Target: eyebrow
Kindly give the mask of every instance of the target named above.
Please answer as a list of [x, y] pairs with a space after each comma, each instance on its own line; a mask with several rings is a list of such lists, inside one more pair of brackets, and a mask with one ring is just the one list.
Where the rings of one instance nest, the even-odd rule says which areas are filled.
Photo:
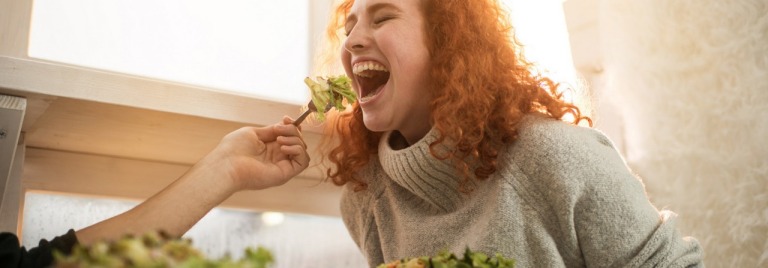
[[[398, 7], [393, 4], [380, 2], [369, 6], [366, 11], [366, 13], [372, 14], [382, 9], [387, 9], [387, 8], [396, 10], [397, 11], [401, 11]], [[356, 22], [357, 20], [357, 16], [353, 14], [349, 14], [351, 15], [348, 15], [344, 24], [345, 28], [346, 28], [349, 23], [352, 22]]]

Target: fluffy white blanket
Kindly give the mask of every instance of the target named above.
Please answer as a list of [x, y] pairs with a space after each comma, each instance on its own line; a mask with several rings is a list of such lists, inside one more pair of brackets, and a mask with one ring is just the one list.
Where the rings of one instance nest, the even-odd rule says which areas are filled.
[[719, 0], [603, 0], [600, 7], [600, 31], [607, 91], [604, 95], [616, 102], [624, 119], [626, 152], [628, 163], [643, 179], [652, 201], [657, 205], [678, 212], [682, 233], [696, 237], [701, 241], [705, 251], [705, 265], [715, 267], [768, 267], [768, 0], [723, 1]]

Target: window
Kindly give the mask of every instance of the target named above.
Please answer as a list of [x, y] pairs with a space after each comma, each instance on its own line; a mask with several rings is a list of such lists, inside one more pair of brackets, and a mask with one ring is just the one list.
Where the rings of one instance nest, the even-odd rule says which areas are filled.
[[[274, 254], [276, 267], [365, 267], [367, 263], [350, 237], [340, 218], [293, 214], [284, 214], [283, 219], [268, 216], [276, 214], [221, 208], [216, 208], [211, 211], [183, 236], [191, 239], [193, 247], [200, 250], [209, 258], [219, 258], [228, 253], [234, 259], [241, 258], [246, 247], [264, 246]], [[139, 203], [131, 200], [108, 199], [47, 193], [27, 192], [25, 198], [25, 204], [23, 226], [23, 244], [28, 248], [35, 247], [40, 239], [49, 239], [65, 233], [71, 228], [77, 230], [128, 210]]]
[[310, 60], [309, 0], [254, 1], [246, 0], [213, 1], [197, 0], [71, 0], [67, 1], [37, 0], [33, 3], [28, 53], [30, 57], [82, 66], [248, 94], [259, 98], [303, 105], [308, 98], [308, 93], [302, 79], [308, 75]]
[[562, 92], [566, 100], [573, 103], [582, 108], [582, 112], [589, 113], [588, 89], [584, 87], [577, 75], [573, 62], [567, 27], [563, 7], [563, 0], [540, 0], [536, 1], [522, 0], [503, 0], [502, 3], [508, 8], [510, 17], [515, 28], [515, 35], [524, 47], [523, 51], [527, 59], [536, 65], [537, 71], [559, 83], [566, 85], [563, 89], [569, 89]]
[[571, 82], [575, 81], [576, 72], [573, 63], [565, 18], [562, 4], [563, 0], [541, 0], [537, 1], [521, 0], [503, 0], [502, 2], [507, 7], [514, 26], [516, 36], [523, 45], [525, 55], [528, 60], [537, 64], [541, 71], [547, 74], [557, 81], [566, 82]]

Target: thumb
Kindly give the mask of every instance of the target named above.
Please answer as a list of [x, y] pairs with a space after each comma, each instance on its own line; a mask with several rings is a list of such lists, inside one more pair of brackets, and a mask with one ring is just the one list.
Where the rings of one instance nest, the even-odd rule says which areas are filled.
[[253, 131], [261, 142], [266, 143], [275, 141], [279, 135], [276, 129], [275, 130], [276, 125], [268, 125], [270, 126], [260, 127], [261, 128], [257, 127], [252, 128]]

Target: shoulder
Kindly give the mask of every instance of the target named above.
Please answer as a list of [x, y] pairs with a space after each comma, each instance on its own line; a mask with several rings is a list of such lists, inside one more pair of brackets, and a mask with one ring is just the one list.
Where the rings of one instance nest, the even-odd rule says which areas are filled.
[[525, 117], [518, 127], [518, 138], [508, 149], [506, 155], [508, 164], [516, 166], [524, 173], [531, 187], [552, 189], [561, 188], [570, 192], [590, 188], [610, 185], [612, 180], [625, 180], [638, 181], [631, 174], [624, 160], [617, 151], [609, 138], [598, 130], [592, 128], [574, 125], [569, 123], [541, 116], [531, 115]]
[[384, 173], [377, 158], [373, 158], [366, 167], [359, 171], [357, 175], [361, 182], [365, 183], [365, 187], [361, 189], [359, 183], [349, 182], [342, 186], [342, 191], [340, 203], [340, 208], [343, 216], [347, 217], [352, 215], [363, 216], [368, 213], [369, 208], [371, 208], [370, 204], [376, 200], [384, 192], [385, 184], [387, 180], [383, 177]]
[[357, 184], [353, 183], [348, 183], [343, 186], [340, 201], [340, 207], [341, 217], [351, 237], [364, 252], [370, 254], [364, 249], [370, 247], [370, 241], [376, 241], [376, 232], [374, 216], [374, 208], [377, 201], [383, 193], [385, 187], [382, 175], [383, 173], [377, 160], [371, 160], [367, 166], [358, 173], [361, 180], [367, 184], [365, 189], [359, 189]]
[[615, 151], [612, 141], [604, 134], [600, 131], [593, 128], [575, 125], [555, 119], [537, 115], [529, 115], [522, 120], [518, 128], [518, 139], [516, 142], [515, 148], [532, 152], [542, 152], [546, 153], [557, 152], [569, 152], [574, 153], [574, 150], [581, 150], [606, 149]]
[[525, 117], [518, 127], [518, 138], [510, 148], [510, 152], [516, 162], [525, 166], [539, 166], [543, 165], [553, 168], [572, 168], [589, 164], [598, 164], [607, 159], [619, 160], [624, 167], [623, 159], [618, 154], [612, 142], [605, 134], [593, 128], [574, 125], [566, 122], [541, 116], [531, 115]]

